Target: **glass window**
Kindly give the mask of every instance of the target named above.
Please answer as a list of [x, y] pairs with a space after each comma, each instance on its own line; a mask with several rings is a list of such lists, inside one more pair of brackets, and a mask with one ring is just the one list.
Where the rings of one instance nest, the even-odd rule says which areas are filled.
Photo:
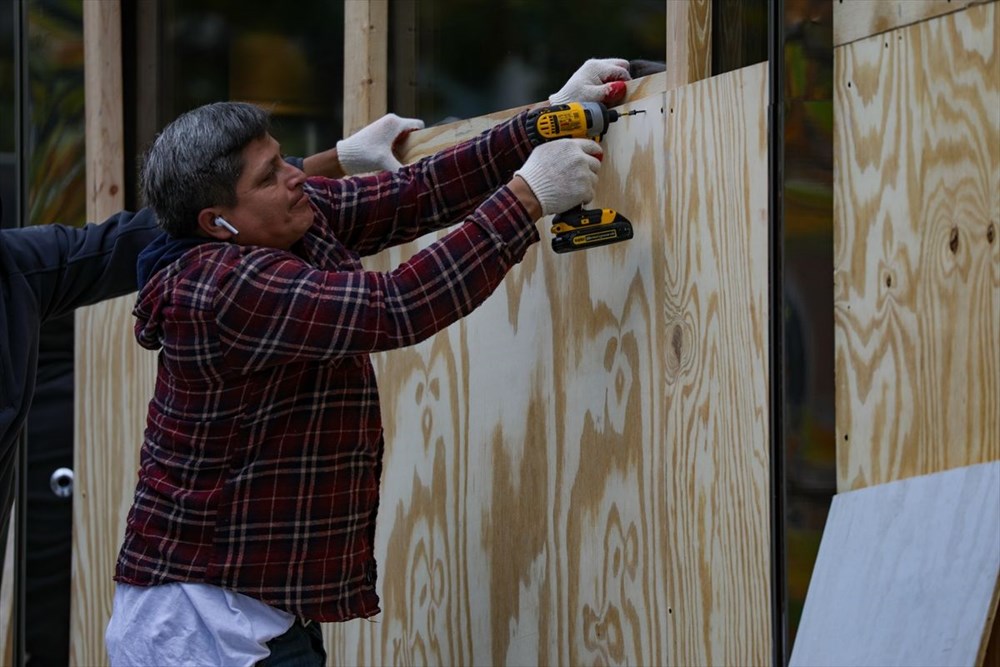
[[[332, 146], [341, 137], [343, 83], [343, 1], [301, 0], [292, 6], [267, 0], [160, 0], [156, 2], [123, 3], [123, 50], [136, 56], [126, 59], [126, 154], [140, 156], [161, 128], [185, 111], [207, 103], [226, 100], [254, 102], [272, 111], [273, 131], [286, 154], [304, 156]], [[126, 191], [135, 196], [135, 180], [139, 164], [137, 160]]]
[[541, 2], [526, 0], [420, 0], [419, 2], [390, 2], [388, 110], [423, 119], [428, 125], [476, 116], [544, 100], [558, 89], [588, 57], [616, 57], [662, 63], [665, 56], [665, 3], [661, 0], [592, 0]]

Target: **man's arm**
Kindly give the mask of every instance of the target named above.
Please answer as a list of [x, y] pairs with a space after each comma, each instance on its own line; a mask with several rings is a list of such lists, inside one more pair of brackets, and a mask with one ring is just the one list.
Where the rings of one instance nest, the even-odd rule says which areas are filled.
[[136, 289], [136, 259], [140, 251], [159, 233], [154, 213], [147, 208], [135, 213], [121, 211], [100, 224], [88, 224], [81, 228], [52, 224], [4, 231], [4, 243], [13, 266], [8, 269], [19, 273], [34, 293], [42, 321], [69, 312], [75, 308], [132, 292]]
[[341, 178], [347, 175], [342, 166], [339, 159], [338, 153], [335, 147], [308, 157], [303, 160], [300, 168], [308, 176], [321, 176], [329, 178]]
[[527, 134], [523, 112], [469, 140], [393, 172], [383, 172], [369, 176], [335, 180], [312, 177], [306, 184], [318, 214], [316, 223], [328, 226], [341, 243], [362, 255], [374, 254], [386, 248], [413, 240], [429, 232], [447, 227], [463, 220], [492, 193], [509, 181], [531, 152], [532, 146]]
[[[600, 165], [598, 144], [585, 139], [561, 139], [537, 148], [507, 186], [498, 189], [449, 234], [420, 251], [391, 272], [363, 271], [352, 257], [329, 255], [324, 264], [332, 270], [320, 270], [285, 252], [247, 254], [232, 245], [223, 248], [224, 255], [213, 259], [216, 285], [191, 287], [191, 293], [211, 293], [216, 310], [216, 327], [227, 361], [244, 372], [305, 359], [326, 359], [399, 348], [418, 343], [471, 312], [497, 288], [509, 269], [522, 260], [527, 249], [539, 239], [534, 221], [541, 215], [566, 210], [592, 198]], [[155, 332], [143, 344], [152, 347], [158, 345]], [[160, 297], [151, 295], [151, 308]]]

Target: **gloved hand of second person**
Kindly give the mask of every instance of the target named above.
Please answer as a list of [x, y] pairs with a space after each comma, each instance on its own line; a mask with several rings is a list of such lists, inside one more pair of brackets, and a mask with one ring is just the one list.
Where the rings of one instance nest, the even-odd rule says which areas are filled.
[[625, 82], [631, 79], [629, 71], [629, 61], [617, 58], [589, 59], [577, 70], [560, 90], [549, 97], [549, 103], [553, 105], [571, 102], [601, 102], [607, 104], [614, 104], [623, 100], [626, 92]]
[[395, 170], [403, 166], [394, 153], [394, 149], [410, 132], [424, 128], [424, 122], [418, 119], [402, 118], [393, 113], [389, 113], [336, 144], [337, 156], [344, 171], [349, 175], [385, 170]]
[[542, 144], [534, 148], [524, 165], [514, 173], [525, 181], [539, 202], [543, 215], [561, 213], [593, 199], [603, 152], [599, 144], [593, 140], [565, 138]]

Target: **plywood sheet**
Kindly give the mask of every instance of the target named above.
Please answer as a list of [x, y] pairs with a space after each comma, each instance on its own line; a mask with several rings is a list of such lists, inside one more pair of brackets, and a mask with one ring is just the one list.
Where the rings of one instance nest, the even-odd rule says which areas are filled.
[[[357, 621], [325, 627], [331, 664], [766, 664], [770, 655], [768, 552], [766, 63], [628, 103], [648, 112], [616, 124], [605, 141], [606, 154], [596, 204], [618, 208], [634, 222], [636, 237], [627, 243], [569, 255], [554, 255], [545, 237], [483, 307], [426, 343], [377, 357], [387, 441], [376, 548], [384, 613], [373, 621]], [[135, 477], [128, 453], [137, 449], [153, 378], [152, 359], [131, 343], [128, 301], [81, 321], [78, 382], [87, 452], [110, 451], [103, 487], [92, 486], [79, 503], [78, 524], [86, 526], [77, 573], [90, 635], [100, 638], [111, 602], [111, 573]], [[390, 267], [432, 238], [381, 255], [375, 262]]]
[[667, 93], [667, 216], [663, 230], [665, 278], [660, 299], [664, 311], [665, 345], [659, 349], [665, 395], [663, 409], [665, 461], [661, 472], [668, 527], [661, 548], [669, 569], [668, 638], [672, 665], [760, 665], [770, 661], [768, 485], [768, 366], [767, 133], [767, 71], [765, 63], [716, 77]]
[[834, 13], [834, 45], [838, 46], [920, 22], [935, 17], [956, 11], [973, 4], [980, 4], [985, 0], [840, 0], [833, 5]]
[[835, 496], [831, 506], [790, 663], [804, 666], [899, 665], [941, 667], [978, 664], [995, 608], [1000, 562], [1000, 461], [996, 461], [875, 486]]
[[[424, 345], [379, 356], [378, 370], [386, 417], [387, 452], [378, 538], [385, 612], [379, 623], [353, 622], [326, 629], [334, 664], [765, 664], [770, 656], [767, 500], [767, 317], [766, 64], [625, 104], [648, 112], [616, 124], [605, 140], [606, 153], [596, 204], [618, 209], [634, 222], [636, 238], [625, 244], [563, 256], [550, 252], [547, 235], [491, 299], [472, 315]], [[391, 267], [417, 246], [390, 251], [375, 263]]]
[[844, 491], [911, 476], [1000, 459], [1000, 249], [1000, 17], [995, 1], [838, 48], [835, 54], [835, 336], [838, 489]]

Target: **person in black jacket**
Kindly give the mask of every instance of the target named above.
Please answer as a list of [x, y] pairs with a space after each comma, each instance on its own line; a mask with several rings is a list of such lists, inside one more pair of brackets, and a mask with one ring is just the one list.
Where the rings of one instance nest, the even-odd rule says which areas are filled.
[[[161, 231], [150, 208], [134, 212], [121, 211], [103, 222], [79, 227], [51, 224], [12, 229], [0, 229], [0, 536], [6, 536], [13, 498], [18, 436], [28, 418], [38, 379], [40, 342], [43, 324], [71, 314], [77, 308], [136, 291], [136, 260], [140, 251]], [[388, 114], [330, 149], [305, 159], [287, 158], [309, 174], [321, 174], [333, 177], [400, 167], [392, 149], [410, 132], [424, 126], [421, 121]], [[58, 405], [46, 402], [44, 421], [72, 421], [72, 393], [65, 391], [67, 372], [60, 378], [43, 376], [42, 382], [58, 388], [65, 399]], [[49, 474], [36, 475], [29, 472], [29, 484], [45, 486], [41, 493], [47, 493]], [[53, 643], [61, 643], [49, 623], [44, 631]], [[69, 530], [62, 541], [66, 557], [71, 546]], [[0, 573], [6, 543], [0, 544]], [[43, 417], [33, 414], [32, 421], [36, 423]], [[37, 498], [38, 489], [28, 489]], [[64, 597], [68, 608], [68, 589]]]
[[148, 208], [136, 213], [120, 212], [99, 225], [89, 224], [82, 228], [48, 225], [0, 231], [0, 526], [6, 526], [13, 497], [13, 484], [16, 456], [16, 438], [28, 414], [35, 387], [40, 329], [42, 323], [79, 307], [134, 291], [136, 287], [136, 257], [158, 232], [155, 216]]

